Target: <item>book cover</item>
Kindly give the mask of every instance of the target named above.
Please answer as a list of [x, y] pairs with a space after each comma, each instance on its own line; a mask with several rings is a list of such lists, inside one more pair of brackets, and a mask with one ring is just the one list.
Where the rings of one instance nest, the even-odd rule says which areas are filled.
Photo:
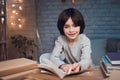
[[[46, 62], [46, 64], [39, 64], [39, 68], [42, 70], [52, 73], [56, 74], [59, 78], [63, 79], [65, 76], [74, 75], [80, 74], [86, 72], [91, 71], [90, 67], [89, 69], [88, 69], [77, 72], [73, 73], [66, 73], [62, 70], [56, 67], [52, 62], [47, 59], [44, 59], [44, 62]], [[47, 65], [48, 64], [50, 65]], [[44, 71], [44, 73], [45, 73], [45, 72]]]
[[107, 53], [106, 56], [106, 57], [112, 65], [117, 65], [115, 66], [120, 65], [120, 53], [114, 52], [109, 52], [111, 53]]
[[38, 68], [37, 63], [37, 62], [29, 59], [23, 58], [20, 58], [16, 59], [8, 60], [0, 62], [0, 77], [3, 76], [11, 75], [12, 74], [20, 72], [29, 70], [33, 69]]

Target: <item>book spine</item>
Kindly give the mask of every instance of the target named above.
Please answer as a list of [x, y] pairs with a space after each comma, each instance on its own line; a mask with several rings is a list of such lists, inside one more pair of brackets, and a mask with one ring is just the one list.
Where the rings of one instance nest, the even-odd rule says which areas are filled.
[[102, 60], [101, 63], [101, 64], [106, 72], [109, 73], [110, 73], [110, 71], [107, 66]]
[[107, 72], [105, 68], [105, 65], [104, 67], [102, 61], [100, 61], [100, 66], [102, 70], [105, 75], [106, 76], [110, 76], [110, 73]]

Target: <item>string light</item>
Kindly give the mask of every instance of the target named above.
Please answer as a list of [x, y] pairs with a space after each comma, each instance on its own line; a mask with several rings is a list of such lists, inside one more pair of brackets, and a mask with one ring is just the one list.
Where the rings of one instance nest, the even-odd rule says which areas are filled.
[[13, 4], [12, 3], [12, 7], [15, 7], [17, 5]]
[[1, 19], [1, 23], [3, 24], [5, 20], [3, 16]]
[[11, 25], [14, 25], [13, 21], [12, 23], [11, 21]]
[[18, 15], [17, 11], [15, 14]]
[[2, 8], [1, 13], [3, 16], [4, 14], [4, 12]]
[[19, 6], [19, 10], [22, 10], [22, 8], [23, 7]]
[[21, 3], [24, 1], [22, 0], [17, 0]]
[[21, 28], [22, 26], [23, 25], [19, 24], [18, 27]]
[[15, 14], [16, 12], [17, 11], [13, 10], [12, 13]]
[[21, 21], [20, 17], [18, 20], [19, 21]]
[[22, 0], [17, 0], [17, 3], [14, 4], [14, 3], [11, 5], [13, 9], [12, 12], [11, 21], [11, 25], [17, 27], [18, 25], [18, 28], [22, 28], [23, 24], [23, 20], [21, 14], [20, 16], [20, 11], [23, 10], [23, 6], [22, 8], [21, 3], [24, 1]]
[[11, 15], [11, 19], [14, 19], [16, 17], [12, 16]]

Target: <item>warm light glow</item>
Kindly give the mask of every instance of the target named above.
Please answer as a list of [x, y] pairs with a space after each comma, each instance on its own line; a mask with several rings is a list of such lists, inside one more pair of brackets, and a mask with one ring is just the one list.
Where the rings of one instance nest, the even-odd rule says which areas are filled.
[[12, 3], [12, 7], [15, 7], [17, 5], [13, 4]]
[[10, 17], [13, 18], [13, 16]]
[[19, 10], [22, 10], [23, 9], [20, 5], [19, 8]]
[[17, 11], [15, 14], [18, 15]]
[[19, 21], [21, 21], [20, 17], [18, 20]]
[[19, 0], [20, 3], [24, 2], [22, 1], [24, 0]]
[[2, 8], [1, 13], [3, 16], [4, 14], [4, 12]]
[[22, 27], [24, 23], [23, 24], [24, 20], [21, 14], [22, 9], [23, 11], [23, 6], [21, 5], [23, 1], [24, 0], [16, 0], [14, 1], [18, 3], [12, 3], [11, 8], [12, 6], [12, 12], [10, 13], [12, 13], [10, 17], [11, 21], [10, 19], [11, 22], [10, 23], [12, 27], [14, 26], [16, 28], [22, 28]]
[[15, 17], [16, 16], [11, 16], [11, 19], [14, 19]]
[[23, 25], [19, 24], [18, 27], [21, 28], [22, 26]]
[[14, 10], [11, 12], [15, 14], [17, 12]]
[[11, 21], [11, 25], [14, 25], [13, 21], [12, 23]]
[[2, 25], [3, 24], [5, 20], [2, 16], [1, 21]]

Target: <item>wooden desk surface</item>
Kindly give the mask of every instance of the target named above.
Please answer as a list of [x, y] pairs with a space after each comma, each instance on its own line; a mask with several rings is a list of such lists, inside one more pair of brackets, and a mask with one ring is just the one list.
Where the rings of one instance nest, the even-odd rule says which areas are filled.
[[[102, 72], [100, 68], [101, 67], [94, 67], [92, 71], [81, 74], [80, 75], [68, 76], [62, 79], [63, 80], [104, 80], [105, 78], [105, 77]], [[34, 74], [30, 74], [26, 76], [25, 76], [23, 80], [62, 80], [56, 76], [51, 74], [37, 73], [32, 73]]]

